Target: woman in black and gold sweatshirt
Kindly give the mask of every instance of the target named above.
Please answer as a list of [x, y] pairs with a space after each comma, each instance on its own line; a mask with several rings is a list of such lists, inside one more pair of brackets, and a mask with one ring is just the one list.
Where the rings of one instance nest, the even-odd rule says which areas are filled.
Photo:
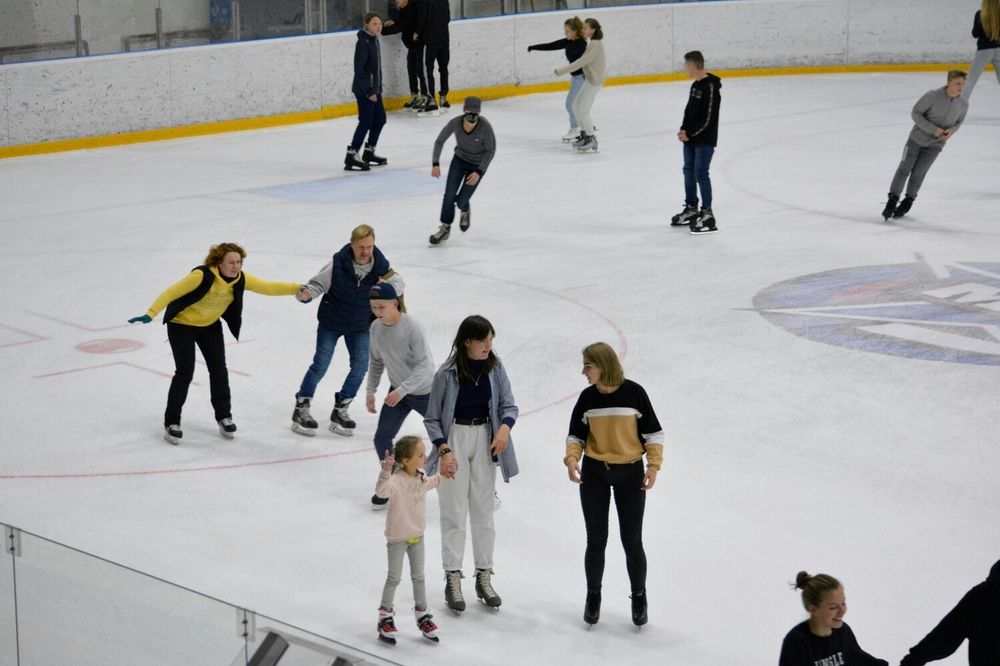
[[639, 384], [625, 378], [618, 356], [608, 344], [599, 341], [583, 349], [583, 372], [590, 386], [581, 393], [572, 414], [564, 459], [571, 481], [580, 484], [580, 495], [587, 533], [585, 568], [588, 590], [583, 620], [594, 625], [599, 619], [611, 494], [613, 490], [632, 593], [632, 618], [635, 625], [641, 626], [647, 623], [646, 574], [646, 558], [642, 542], [642, 530], [646, 492], [652, 488], [662, 463], [663, 433], [646, 392]]
[[[241, 246], [231, 243], [222, 243], [211, 247], [203, 265], [192, 270], [190, 274], [164, 291], [144, 315], [130, 319], [129, 323], [150, 323], [160, 311], [165, 309], [164, 318], [176, 368], [169, 392], [164, 422], [166, 442], [176, 445], [182, 437], [181, 413], [193, 375], [195, 362], [195, 346], [201, 349], [210, 377], [211, 400], [220, 432], [225, 438], [232, 439], [236, 430], [231, 411], [231, 399], [222, 328], [220, 318], [225, 319], [234, 337], [238, 339], [241, 326], [242, 298], [245, 290], [271, 296], [294, 295], [305, 289], [301, 284], [264, 281], [242, 271], [242, 263], [247, 254]], [[306, 290], [299, 300], [307, 300], [311, 296]]]

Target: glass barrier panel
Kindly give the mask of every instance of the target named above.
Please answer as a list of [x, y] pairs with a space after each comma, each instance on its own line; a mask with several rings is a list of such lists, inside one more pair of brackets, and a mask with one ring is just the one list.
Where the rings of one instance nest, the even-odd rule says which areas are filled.
[[108, 2], [104, 0], [79, 0], [79, 11], [83, 37], [88, 42], [90, 55], [95, 55], [157, 49], [157, 10], [159, 6], [159, 0], [129, 0], [129, 2]]
[[236, 607], [227, 604], [41, 538], [21, 532], [21, 557], [15, 558], [20, 656], [20, 666], [52, 666], [56, 664], [72, 664], [76, 666], [106, 666], [110, 664], [132, 664], [146, 666], [175, 666], [179, 664], [228, 666], [246, 663], [246, 641], [242, 636]]
[[[248, 644], [248, 657], [251, 661], [256, 657], [273, 656], [281, 658], [280, 664], [287, 664], [297, 666], [347, 666], [364, 662], [364, 666], [398, 666], [398, 663], [352, 647], [256, 613], [254, 625], [253, 638]], [[376, 641], [373, 621], [372, 641]], [[272, 663], [266, 661], [260, 663]]]
[[0, 64], [73, 57], [89, 54], [89, 45], [84, 39], [78, 44], [76, 38], [76, 0], [51, 0], [43, 3], [17, 2], [0, 2]]
[[231, 36], [224, 34], [219, 39], [212, 28], [210, 3], [202, 0], [194, 4], [188, 0], [160, 0], [162, 41], [162, 48], [205, 45], [218, 41], [229, 41]]
[[362, 29], [365, 14], [369, 11], [375, 11], [385, 15], [389, 14], [386, 3], [378, 0], [318, 0], [326, 3], [326, 27], [322, 32], [355, 31]]
[[0, 529], [4, 536], [3, 547], [0, 551], [0, 666], [17, 666], [16, 627], [16, 614], [14, 595], [14, 572], [13, 565], [14, 559], [9, 550], [11, 544], [9, 527], [0, 524]]

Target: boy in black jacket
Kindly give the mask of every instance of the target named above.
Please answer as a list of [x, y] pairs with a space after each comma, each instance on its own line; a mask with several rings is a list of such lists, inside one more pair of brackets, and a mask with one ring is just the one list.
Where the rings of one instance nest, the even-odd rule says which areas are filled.
[[427, 97], [427, 85], [423, 69], [423, 56], [424, 48], [422, 42], [414, 38], [417, 33], [418, 17], [418, 0], [395, 0], [399, 11], [397, 20], [385, 21], [382, 33], [384, 35], [400, 34], [404, 45], [407, 49], [407, 70], [411, 95], [411, 100], [404, 104], [404, 108], [414, 111], [418, 111]]
[[[378, 38], [382, 31], [381, 17], [377, 13], [371, 12], [364, 17], [365, 27], [358, 32], [354, 58], [354, 73], [352, 91], [355, 95], [358, 107], [358, 124], [351, 143], [348, 147], [345, 159], [345, 170], [370, 171], [370, 164], [381, 166], [387, 163], [386, 159], [375, 154], [375, 148], [386, 119], [382, 93], [381, 57]], [[365, 151], [358, 157], [363, 143]]]
[[[721, 80], [704, 70], [704, 58], [700, 50], [685, 53], [685, 69], [689, 78], [696, 79], [691, 87], [689, 100], [685, 110], [683, 122], [677, 136], [683, 144], [685, 193], [685, 209], [672, 218], [672, 226], [690, 225], [691, 234], [714, 233], [718, 230], [712, 210], [712, 192], [709, 169], [717, 142], [719, 116]], [[702, 209], [698, 212], [698, 192], [700, 188], [702, 199]]]
[[997, 666], [1000, 662], [1000, 560], [993, 565], [986, 581], [972, 588], [926, 637], [918, 643], [902, 661], [900, 666], [922, 666], [930, 662], [946, 658], [955, 652], [965, 639], [969, 640], [968, 657], [970, 666]]

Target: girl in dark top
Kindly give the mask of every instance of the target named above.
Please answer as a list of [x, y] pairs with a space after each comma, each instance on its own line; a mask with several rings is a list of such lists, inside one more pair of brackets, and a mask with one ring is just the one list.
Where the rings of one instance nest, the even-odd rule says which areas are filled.
[[[642, 541], [645, 493], [653, 487], [662, 462], [663, 434], [646, 392], [640, 385], [625, 378], [617, 355], [607, 343], [598, 342], [583, 349], [583, 373], [591, 385], [580, 394], [571, 418], [564, 461], [571, 481], [580, 485], [580, 495], [587, 535], [585, 568], [588, 590], [584, 614], [584, 621], [592, 625], [599, 620], [610, 502], [613, 490], [632, 593], [632, 621], [640, 627], [647, 623], [646, 575], [647, 563]], [[644, 453], [646, 458], [645, 470], [642, 460]]]
[[989, 62], [993, 64], [998, 81], [1000, 83], [1000, 0], [983, 0], [981, 10], [976, 12], [973, 25], [972, 36], [977, 38], [977, 50], [969, 69], [968, 76], [963, 93], [964, 98], [969, 99], [979, 77]]
[[[565, 21], [564, 26], [565, 38], [553, 42], [528, 46], [528, 51], [551, 51], [564, 49], [567, 60], [571, 63], [579, 59], [586, 51], [587, 43], [581, 34], [583, 23], [577, 16]], [[582, 68], [571, 72], [571, 83], [565, 105], [570, 119], [570, 129], [562, 138], [565, 143], [578, 138], [580, 131], [580, 126], [573, 109], [573, 103], [583, 85], [585, 78]]]
[[455, 480], [439, 487], [440, 521], [443, 566], [446, 580], [445, 594], [448, 607], [458, 615], [466, 608], [461, 585], [467, 522], [471, 536], [475, 569], [475, 589], [478, 598], [491, 608], [500, 607], [501, 599], [492, 586], [495, 531], [493, 512], [496, 487], [496, 467], [500, 467], [505, 482], [519, 472], [510, 433], [518, 414], [505, 368], [492, 350], [494, 331], [491, 323], [481, 315], [471, 315], [460, 324], [449, 358], [435, 373], [424, 423], [433, 446], [425, 469], [432, 475], [440, 462], [441, 476]]
[[847, 607], [843, 587], [837, 579], [825, 574], [810, 576], [805, 570], [797, 574], [794, 589], [801, 589], [803, 605], [810, 614], [810, 618], [796, 626], [787, 634], [783, 642], [778, 666], [889, 666], [887, 661], [875, 658], [861, 649], [851, 629], [843, 620]]

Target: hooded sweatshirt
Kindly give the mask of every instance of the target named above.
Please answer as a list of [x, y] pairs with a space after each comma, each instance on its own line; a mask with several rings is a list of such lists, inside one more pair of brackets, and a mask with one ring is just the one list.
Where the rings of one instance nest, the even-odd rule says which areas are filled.
[[934, 135], [938, 128], [949, 129], [954, 133], [960, 128], [969, 106], [968, 100], [961, 96], [951, 97], [946, 93], [946, 86], [926, 92], [918, 101], [913, 108], [911, 114], [915, 124], [910, 134], [909, 138], [921, 147], [944, 146], [945, 140]]
[[713, 74], [709, 73], [703, 78], [695, 81], [691, 85], [689, 100], [684, 113], [684, 118], [680, 129], [687, 133], [688, 141], [691, 145], [716, 146], [718, 137], [719, 110], [721, 103], [721, 80]]
[[917, 644], [901, 662], [901, 666], [919, 666], [948, 657], [957, 650], [964, 640], [969, 639], [968, 662], [970, 666], [1000, 666], [1000, 560], [993, 565], [986, 581], [972, 588], [926, 637]]

